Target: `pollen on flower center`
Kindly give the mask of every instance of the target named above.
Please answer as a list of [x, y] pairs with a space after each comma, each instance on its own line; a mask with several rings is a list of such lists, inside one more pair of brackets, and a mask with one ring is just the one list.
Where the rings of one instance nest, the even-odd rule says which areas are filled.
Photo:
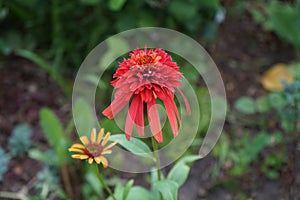
[[151, 63], [152, 59], [153, 58], [149, 55], [143, 55], [145, 56], [141, 56], [141, 58], [139, 60], [138, 64], [140, 65], [147, 64]]

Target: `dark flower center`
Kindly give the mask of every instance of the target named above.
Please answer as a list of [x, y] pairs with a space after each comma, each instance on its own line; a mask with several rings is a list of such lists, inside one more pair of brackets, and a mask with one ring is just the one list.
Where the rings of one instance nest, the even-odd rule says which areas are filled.
[[87, 153], [89, 156], [96, 157], [97, 157], [101, 155], [103, 150], [103, 146], [100, 144], [95, 143], [91, 143], [87, 145], [86, 146]]

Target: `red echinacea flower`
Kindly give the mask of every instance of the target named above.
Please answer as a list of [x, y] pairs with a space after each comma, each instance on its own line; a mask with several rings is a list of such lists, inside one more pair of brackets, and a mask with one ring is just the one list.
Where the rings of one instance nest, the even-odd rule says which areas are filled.
[[176, 137], [178, 133], [178, 121], [181, 127], [181, 118], [174, 100], [175, 88], [181, 94], [185, 103], [188, 114], [190, 114], [190, 108], [186, 98], [179, 88], [181, 85], [181, 80], [183, 76], [179, 71], [179, 67], [166, 52], [160, 49], [151, 49], [147, 50], [146, 48], [143, 50], [137, 49], [132, 52], [129, 59], [124, 59], [123, 62], [119, 63], [119, 67], [113, 77], [116, 78], [111, 83], [117, 90], [114, 95], [114, 99], [109, 107], [107, 107], [102, 114], [111, 119], [131, 101], [126, 119], [125, 130], [126, 137], [129, 141], [133, 128], [134, 124], [136, 125], [138, 134], [143, 137], [144, 133], [144, 105], [147, 105], [147, 112], [150, 128], [153, 135], [158, 142], [162, 142], [163, 138], [161, 128], [160, 118], [156, 104], [156, 100], [160, 99], [164, 104], [174, 137]]

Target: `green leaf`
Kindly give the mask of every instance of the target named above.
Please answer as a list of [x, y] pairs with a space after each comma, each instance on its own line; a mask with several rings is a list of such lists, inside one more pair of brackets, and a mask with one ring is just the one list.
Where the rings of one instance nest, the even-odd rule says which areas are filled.
[[287, 103], [281, 93], [276, 92], [272, 92], [271, 94], [270, 92], [268, 96], [269, 100], [269, 101], [272, 107], [279, 110], [285, 107]]
[[178, 164], [173, 167], [168, 175], [167, 179], [170, 180], [171, 180], [177, 183], [179, 187], [183, 185], [183, 184], [186, 180], [190, 171], [190, 167], [182, 163], [181, 163], [179, 164]]
[[136, 187], [132, 187], [126, 199], [127, 200], [154, 200], [151, 194], [150, 193], [150, 192], [143, 188], [139, 186], [134, 186]]
[[132, 180], [128, 181], [128, 182], [125, 187], [123, 191], [122, 200], [126, 200], [129, 193], [133, 185], [134, 181], [135, 180]]
[[246, 97], [242, 97], [238, 99], [235, 103], [235, 108], [239, 111], [246, 114], [254, 114], [256, 111], [255, 102], [253, 98], [248, 97], [244, 96]]
[[268, 96], [262, 96], [256, 99], [256, 105], [258, 112], [262, 112], [260, 113], [266, 112], [271, 110], [271, 104], [270, 104]]
[[296, 47], [296, 48], [300, 48], [300, 19], [299, 21], [300, 16], [299, 7], [290, 5], [291, 4], [285, 3], [287, 4], [280, 3], [276, 1], [273, 1], [267, 9], [267, 13], [270, 19], [270, 22], [275, 33], [279, 35], [280, 37]]
[[42, 108], [40, 112], [40, 122], [43, 130], [51, 146], [54, 147], [59, 144], [60, 140], [64, 137], [63, 129], [62, 125], [57, 117], [50, 109], [46, 108]]
[[44, 152], [38, 149], [30, 149], [28, 152], [29, 157], [33, 159], [38, 160], [43, 162], [48, 163], [52, 165], [57, 166], [59, 165], [58, 159], [54, 152], [51, 150]]
[[131, 137], [130, 141], [127, 140], [125, 136], [125, 134], [117, 134], [110, 136], [109, 140], [112, 141], [117, 141], [119, 145], [123, 146], [126, 149], [134, 154], [145, 157], [150, 157], [148, 158], [154, 159], [153, 155], [152, 157], [152, 152], [148, 146], [145, 143], [138, 139]]
[[187, 156], [179, 160], [174, 166], [169, 173], [167, 177], [168, 180], [171, 180], [177, 183], [179, 187], [185, 182], [188, 176], [190, 169], [190, 168], [187, 164], [187, 163], [192, 162], [201, 158], [199, 155], [194, 155], [192, 156]]
[[[117, 200], [123, 200], [124, 187], [121, 183], [117, 183], [114, 188], [114, 195]], [[113, 199], [110, 195], [110, 197], [105, 200], [113, 200]]]
[[161, 180], [153, 183], [153, 187], [160, 192], [165, 200], [177, 200], [178, 186], [178, 185], [175, 181], [164, 179], [166, 180]]
[[206, 131], [210, 123], [211, 117], [211, 107], [210, 96], [208, 91], [205, 87], [201, 87], [196, 90], [196, 94], [198, 99], [200, 111], [200, 115], [199, 130], [202, 131]]
[[67, 161], [69, 156], [68, 153], [67, 149], [70, 144], [70, 141], [66, 138], [64, 134], [62, 125], [59, 120], [56, 116], [50, 109], [46, 108], [42, 108], [40, 112], [40, 123], [47, 139], [52, 148], [54, 149], [58, 157], [60, 165]]
[[289, 70], [289, 72], [295, 76], [295, 77], [299, 79], [300, 77], [300, 62], [296, 62], [296, 63], [291, 64], [288, 70]]
[[187, 2], [176, 0], [172, 0], [174, 1], [171, 1], [168, 8], [169, 8], [169, 12], [178, 20], [182, 22], [184, 22], [192, 18], [196, 15], [197, 11], [198, 8], [195, 5], [186, 3]]
[[76, 126], [77, 131], [80, 136], [85, 135], [89, 135], [92, 130], [95, 126], [94, 117], [92, 110], [92, 109], [90, 106], [84, 99], [80, 98], [76, 100], [75, 105], [73, 111], [73, 115], [76, 116], [74, 119]]
[[113, 11], [117, 11], [121, 10], [121, 9], [126, 2], [126, 0], [109, 0], [108, 4], [109, 8]]
[[109, 118], [104, 118], [100, 121], [101, 127], [105, 127], [106, 130], [108, 130], [113, 133], [120, 132], [121, 130], [114, 120], [108, 119]]
[[89, 170], [85, 175], [85, 178], [86, 180], [97, 195], [102, 196], [103, 194], [103, 187], [101, 183], [97, 177], [95, 175], [93, 171]]

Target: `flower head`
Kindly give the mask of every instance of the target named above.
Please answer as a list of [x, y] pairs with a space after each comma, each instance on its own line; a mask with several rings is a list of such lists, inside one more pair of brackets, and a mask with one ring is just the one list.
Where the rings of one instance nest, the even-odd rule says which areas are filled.
[[157, 98], [165, 104], [166, 111], [174, 136], [177, 136], [178, 132], [178, 121], [181, 126], [181, 119], [176, 105], [174, 101], [175, 88], [181, 94], [185, 102], [188, 113], [190, 113], [189, 105], [186, 98], [179, 89], [183, 76], [179, 71], [179, 67], [166, 52], [160, 49], [154, 49], [147, 50], [146, 48], [142, 50], [137, 49], [132, 52], [129, 59], [125, 59], [118, 65], [120, 66], [113, 77], [116, 78], [111, 83], [117, 90], [114, 96], [114, 99], [109, 107], [108, 107], [102, 112], [105, 116], [111, 119], [131, 101], [128, 113], [126, 118], [125, 133], [128, 140], [129, 140], [133, 129], [133, 125], [135, 124], [139, 135], [144, 135], [144, 103], [147, 107], [148, 120], [149, 122], [151, 131], [156, 140], [159, 142], [163, 142], [160, 120], [156, 103]]
[[110, 132], [109, 132], [103, 137], [104, 133], [104, 129], [102, 128], [97, 137], [96, 133], [96, 129], [92, 130], [90, 140], [85, 136], [81, 136], [80, 139], [83, 144], [73, 144], [68, 150], [71, 152], [75, 152], [80, 154], [74, 154], [73, 153], [72, 158], [84, 160], [84, 159], [88, 159], [89, 164], [92, 164], [94, 160], [97, 164], [98, 164], [102, 163], [105, 169], [106, 167], [107, 169], [108, 163], [107, 159], [102, 155], [109, 154], [113, 151], [109, 149], [118, 143], [114, 142], [105, 147], [108, 141], [110, 136]]

